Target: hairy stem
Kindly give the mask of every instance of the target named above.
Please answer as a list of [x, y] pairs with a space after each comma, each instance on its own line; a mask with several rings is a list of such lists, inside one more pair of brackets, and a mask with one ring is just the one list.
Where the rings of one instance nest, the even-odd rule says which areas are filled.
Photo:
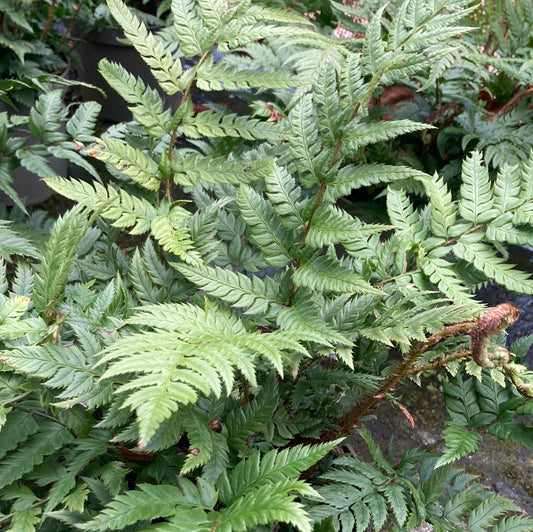
[[520, 101], [533, 94], [533, 85], [529, 85], [528, 87], [521, 92], [517, 94], [509, 101], [503, 106], [493, 115], [489, 116], [487, 119], [488, 121], [492, 121], [500, 117], [509, 111], [517, 105]]

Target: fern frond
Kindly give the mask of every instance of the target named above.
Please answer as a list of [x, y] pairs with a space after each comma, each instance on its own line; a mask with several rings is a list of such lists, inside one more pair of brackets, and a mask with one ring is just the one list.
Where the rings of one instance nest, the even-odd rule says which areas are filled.
[[181, 490], [175, 486], [162, 484], [158, 485], [144, 484], [140, 483], [137, 490], [131, 490], [117, 496], [107, 505], [105, 509], [90, 521], [78, 524], [78, 528], [92, 532], [102, 532], [112, 529], [118, 530], [141, 521], [148, 521], [170, 516], [176, 513], [178, 506], [186, 504]]
[[343, 152], [348, 156], [369, 144], [375, 143], [398, 137], [399, 135], [431, 128], [428, 124], [419, 123], [409, 120], [382, 121], [376, 122], [363, 122], [358, 116], [346, 126], [343, 133]]
[[127, 72], [121, 65], [102, 59], [99, 64], [99, 71], [112, 88], [127, 102], [135, 120], [144, 126], [149, 134], [156, 138], [160, 138], [170, 133], [169, 124], [171, 124], [170, 110], [164, 108], [163, 101], [156, 90], [146, 86], [144, 82], [140, 79]]
[[495, 217], [497, 212], [493, 207], [493, 196], [487, 167], [483, 165], [482, 155], [478, 152], [474, 152], [463, 161], [462, 172], [462, 182], [460, 190], [461, 198], [458, 205], [460, 214], [464, 219], [472, 222], [476, 225], [489, 221]]
[[187, 225], [191, 215], [189, 212], [179, 205], [171, 205], [168, 213], [156, 216], [151, 221], [151, 230], [153, 237], [157, 240], [164, 250], [168, 251], [178, 256], [185, 262], [192, 265], [196, 265], [201, 263], [201, 259], [199, 253], [194, 248], [189, 229]]
[[353, 165], [348, 165], [344, 167], [327, 181], [328, 185], [326, 193], [326, 197], [334, 201], [349, 194], [352, 190], [371, 185], [384, 184], [400, 180], [412, 178], [424, 181], [428, 179], [427, 174], [415, 169], [404, 166], [397, 166], [375, 163], [357, 166]]
[[109, 164], [148, 190], [158, 190], [161, 184], [162, 178], [158, 165], [155, 161], [140, 150], [126, 143], [111, 138], [105, 139], [96, 138], [96, 143], [82, 149], [82, 153]]
[[322, 204], [315, 212], [312, 218], [306, 238], [306, 244], [315, 247], [321, 247], [325, 245], [348, 242], [356, 240], [391, 229], [391, 226], [375, 224], [369, 225], [365, 225], [345, 211], [335, 206], [331, 205]]
[[[136, 411], [139, 424], [140, 443], [144, 447], [162, 421], [182, 406], [198, 401], [198, 392], [207, 395], [212, 393], [219, 397], [222, 391], [221, 380], [229, 394], [232, 388], [234, 379], [233, 368], [237, 368], [245, 378], [255, 385], [254, 361], [258, 355], [266, 357], [282, 374], [283, 351], [288, 350], [306, 352], [304, 348], [289, 335], [279, 331], [263, 335], [258, 332], [247, 332], [240, 320], [228, 311], [215, 308], [202, 309], [191, 305], [184, 304], [173, 307], [163, 306], [184, 326], [178, 330], [159, 329], [124, 337], [110, 346], [99, 364], [111, 362], [102, 379], [132, 373], [139, 375], [120, 387], [116, 393], [132, 391], [123, 403]], [[152, 323], [153, 316], [160, 315], [161, 309], [154, 307], [139, 316], [140, 323]]]
[[448, 237], [449, 229], [455, 224], [456, 218], [456, 208], [452, 201], [452, 196], [443, 179], [435, 173], [431, 179], [426, 179], [424, 183], [427, 193], [431, 201], [431, 220], [430, 224], [432, 232], [437, 236], [442, 237]]
[[478, 235], [464, 235], [453, 248], [454, 254], [458, 257], [472, 263], [475, 267], [489, 277], [510, 290], [527, 294], [533, 294], [533, 280], [525, 273], [514, 269], [511, 264], [506, 263], [504, 259], [497, 256], [496, 251], [488, 245], [480, 241]]
[[281, 223], [288, 229], [294, 229], [304, 226], [304, 221], [302, 215], [302, 210], [304, 209], [305, 201], [302, 197], [302, 192], [295, 180], [288, 172], [285, 168], [275, 165], [273, 169], [265, 178], [266, 193], [274, 211], [280, 218]]
[[205, 25], [197, 3], [192, 0], [172, 0], [172, 4], [173, 22], [179, 42], [181, 52], [186, 56], [193, 57], [206, 51], [213, 42], [213, 32]]
[[51, 315], [59, 302], [67, 281], [68, 273], [76, 256], [78, 244], [88, 228], [88, 220], [81, 207], [78, 206], [67, 212], [63, 217], [58, 218], [51, 231], [49, 240], [40, 267], [39, 272], [35, 275], [33, 301], [36, 311], [43, 315]]
[[124, 31], [125, 35], [145, 62], [150, 68], [153, 75], [167, 94], [171, 95], [183, 89], [182, 85], [179, 81], [182, 71], [181, 61], [174, 59], [161, 40], [148, 31], [144, 23], [137, 18], [126, 6], [121, 0], [109, 0], [108, 5], [110, 12]]
[[496, 519], [504, 514], [511, 509], [515, 509], [513, 507], [512, 501], [496, 494], [493, 494], [485, 499], [480, 505], [473, 509], [469, 516], [467, 527], [473, 532], [482, 532], [495, 523]]
[[516, 209], [513, 219], [513, 223], [516, 224], [533, 225], [533, 202], [523, 204], [523, 205]]
[[445, 439], [446, 448], [437, 461], [435, 465], [436, 468], [456, 461], [466, 455], [466, 454], [474, 452], [478, 447], [478, 443], [482, 440], [482, 436], [479, 434], [468, 430], [463, 426], [455, 424], [452, 424], [443, 431]]
[[209, 294], [217, 297], [237, 308], [245, 308], [247, 314], [260, 314], [266, 312], [271, 307], [276, 310], [281, 304], [275, 292], [274, 294], [267, 284], [267, 280], [254, 276], [249, 277], [243, 274], [220, 268], [215, 268], [204, 265], [200, 265], [193, 267], [181, 264], [173, 266], [190, 281]]
[[301, 98], [290, 114], [289, 118], [291, 126], [291, 134], [288, 139], [289, 147], [293, 158], [297, 161], [300, 174], [301, 172], [300, 182], [305, 188], [309, 188], [314, 185], [321, 182], [325, 173], [327, 153], [320, 156], [321, 144], [315, 117], [314, 116], [312, 98], [309, 94]]
[[281, 135], [281, 131], [278, 125], [272, 122], [265, 122], [260, 120], [234, 114], [228, 114], [211, 111], [204, 111], [193, 117], [188, 116], [184, 117], [183, 125], [185, 136], [196, 139], [206, 137], [210, 138], [217, 137], [239, 137], [248, 140], [262, 139], [273, 141], [279, 141]]
[[[1, 428], [0, 433], [0, 458], [3, 459], [9, 452], [13, 451], [21, 444], [39, 431], [39, 424], [36, 422], [31, 414], [25, 412], [13, 410], [7, 413], [5, 422]], [[12, 387], [13, 383], [11, 379], [10, 380], [2, 378], [2, 385], [6, 387]]]
[[67, 135], [61, 131], [61, 124], [66, 115], [67, 110], [62, 101], [61, 89], [57, 89], [40, 95], [30, 111], [30, 118], [28, 124], [33, 135], [45, 143], [49, 144], [53, 144], [68, 140]]
[[225, 420], [225, 425], [228, 432], [227, 438], [229, 447], [236, 451], [240, 452], [246, 447], [248, 437], [265, 429], [267, 423], [270, 422], [278, 404], [278, 396], [277, 383], [275, 378], [268, 378], [255, 398], [247, 404], [244, 409], [236, 408], [232, 409]]
[[3, 488], [20, 479], [27, 473], [33, 470], [35, 466], [44, 462], [47, 456], [51, 455], [65, 445], [73, 441], [74, 437], [67, 429], [58, 423], [52, 422], [48, 422], [40, 425], [40, 429], [26, 440], [15, 450], [7, 454], [2, 460], [0, 464], [0, 488]]
[[272, 72], [261, 70], [242, 70], [219, 63], [215, 64], [211, 61], [206, 61], [200, 67], [197, 72], [197, 84], [200, 89], [208, 91], [215, 91], [260, 88], [267, 88], [276, 89], [291, 88], [301, 83], [296, 76], [289, 72]]
[[456, 274], [453, 269], [454, 265], [445, 259], [435, 256], [431, 252], [421, 262], [422, 269], [429, 278], [432, 283], [436, 284], [440, 291], [457, 304], [471, 306], [476, 306], [476, 303], [469, 289], [458, 279]]
[[9, 227], [10, 222], [4, 220], [0, 220], [0, 258], [8, 262], [12, 261], [10, 255], [17, 255], [26, 256], [34, 258], [40, 258], [40, 254], [32, 243], [28, 240], [20, 236]]
[[[520, 174], [518, 166], [502, 166], [499, 170], [493, 186], [494, 198], [494, 208], [501, 214], [518, 207], [523, 202], [520, 198], [520, 187], [521, 183]], [[526, 195], [526, 199], [529, 199]]]
[[88, 208], [113, 221], [113, 225], [117, 227], [131, 227], [130, 234], [142, 234], [150, 230], [151, 221], [157, 214], [154, 206], [147, 200], [128, 193], [122, 189], [117, 190], [109, 184], [106, 188], [97, 182], [89, 183], [73, 179], [55, 178], [46, 181], [50, 187], [66, 197]]
[[81, 103], [66, 124], [66, 129], [72, 138], [80, 142], [93, 142], [93, 133], [96, 127], [96, 122], [102, 105], [94, 101], [89, 101]]
[[383, 295], [380, 291], [374, 288], [366, 282], [363, 278], [346, 266], [327, 256], [324, 255], [315, 257], [301, 265], [296, 271], [293, 276], [293, 280], [296, 285], [310, 288], [319, 291], [367, 293], [370, 294]]
[[490, 222], [486, 229], [486, 238], [496, 242], [505, 242], [518, 245], [529, 245], [533, 240], [533, 232], [529, 226], [516, 226], [513, 222], [514, 214], [511, 212], [507, 212]]
[[506, 517], [500, 520], [492, 527], [491, 532], [529, 532], [533, 527], [533, 519], [526, 516], [520, 515], [513, 515], [515, 516]]
[[242, 185], [239, 190], [237, 197], [237, 202], [243, 218], [250, 230], [253, 239], [263, 253], [266, 261], [275, 268], [284, 268], [292, 259], [292, 247], [293, 239], [290, 234], [281, 224], [271, 205], [265, 200], [251, 187], [247, 185]]
[[94, 360], [86, 356], [76, 347], [63, 347], [51, 345], [35, 346], [21, 347], [7, 351], [0, 351], [0, 360], [13, 369], [30, 377], [42, 380], [44, 386], [54, 389], [63, 389], [56, 395], [57, 399], [61, 399], [64, 407], [83, 401], [91, 408], [101, 405], [109, 400], [111, 393], [110, 383], [98, 382], [101, 373], [93, 370]]

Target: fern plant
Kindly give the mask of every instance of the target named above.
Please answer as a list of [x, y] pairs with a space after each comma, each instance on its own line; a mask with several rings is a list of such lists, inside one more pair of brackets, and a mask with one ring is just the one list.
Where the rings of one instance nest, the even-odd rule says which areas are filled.
[[[108, 0], [109, 9], [166, 93], [177, 95], [178, 108], [165, 108], [161, 96], [119, 65], [103, 60], [99, 70], [130, 106], [134, 121], [112, 127], [99, 137], [77, 138], [77, 153], [106, 165], [101, 180], [89, 182], [60, 177], [46, 179], [49, 186], [78, 204], [53, 224], [44, 250], [5, 222], [0, 305], [1, 362], [0, 503], [3, 527], [16, 530], [145, 530], [164, 531], [321, 530], [410, 529], [426, 519], [438, 530], [532, 529], [532, 522], [510, 501], [490, 492], [450, 465], [475, 447], [483, 430], [531, 446], [529, 430], [514, 420], [515, 415], [531, 414], [532, 374], [520, 359], [525, 342], [506, 348], [500, 333], [517, 320], [517, 310], [508, 303], [486, 310], [472, 295], [475, 286], [489, 279], [531, 295], [533, 280], [506, 262], [505, 245], [531, 239], [533, 159], [505, 168], [492, 180], [478, 151], [463, 162], [461, 187], [456, 198], [440, 176], [408, 166], [365, 162], [366, 147], [428, 127], [412, 120], [374, 121], [370, 113], [372, 99], [380, 88], [425, 72], [452, 49], [449, 38], [466, 30], [458, 21], [472, 11], [467, 2], [404, 2], [392, 20], [379, 8], [360, 42], [330, 40], [294, 12], [261, 4], [178, 0], [172, 3], [173, 25], [156, 36], [119, 0]], [[383, 399], [397, 403], [401, 380], [415, 378], [444, 367], [445, 399], [451, 416], [440, 455], [430, 450], [410, 451], [397, 464], [385, 457], [364, 427], [364, 419]], [[342, 200], [370, 187], [380, 187], [386, 196], [387, 223], [375, 224], [353, 215]], [[247, 115], [218, 104], [205, 105], [206, 91], [239, 91], [251, 101]], [[370, 449], [370, 461], [341, 455], [356, 426]], [[195, 58], [188, 68], [183, 57]]]

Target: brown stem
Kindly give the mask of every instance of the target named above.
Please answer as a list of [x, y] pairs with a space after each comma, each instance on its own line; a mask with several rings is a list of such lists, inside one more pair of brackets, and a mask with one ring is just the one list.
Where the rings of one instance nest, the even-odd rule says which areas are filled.
[[75, 24], [82, 7], [82, 3], [81, 2], [74, 6], [73, 7], [73, 11], [74, 9], [73, 15], [70, 20], [68, 26], [66, 30], [63, 34], [56, 48], [56, 53], [59, 53], [62, 49], [65, 42], [67, 38], [71, 36], [74, 29]]
[[500, 117], [516, 106], [520, 101], [533, 94], [533, 85], [531, 85], [521, 92], [517, 94], [494, 114], [486, 119], [489, 121], [492, 121]]
[[53, 25], [55, 10], [56, 4], [56, 0], [52, 0], [48, 8], [46, 23], [42, 30], [40, 37], [41, 43], [45, 39]]
[[[338, 421], [338, 429], [335, 431], [327, 431], [321, 434], [321, 441], [327, 441], [331, 440], [344, 436], [349, 435], [358, 421], [371, 410], [375, 408], [397, 385], [401, 380], [407, 377], [420, 372], [420, 368], [415, 368], [414, 364], [420, 356], [444, 340], [452, 337], [472, 333], [478, 321], [470, 321], [447, 326], [432, 335], [424, 342], [417, 345], [408, 355], [396, 370], [395, 372], [385, 379], [379, 389], [363, 398], [361, 402], [356, 405]], [[461, 352], [461, 359], [469, 353]], [[443, 363], [444, 359], [440, 359], [440, 363]], [[451, 360], [455, 359], [450, 357]]]

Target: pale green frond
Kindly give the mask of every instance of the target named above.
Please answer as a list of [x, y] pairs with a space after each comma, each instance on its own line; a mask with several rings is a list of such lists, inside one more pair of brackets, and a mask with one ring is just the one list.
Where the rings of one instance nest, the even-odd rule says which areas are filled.
[[273, 169], [265, 178], [266, 193], [274, 211], [280, 218], [282, 225], [288, 229], [295, 229], [303, 226], [305, 223], [301, 214], [305, 204], [305, 199], [303, 199], [301, 188], [297, 185], [296, 181], [288, 172], [285, 168], [275, 165]]
[[501, 214], [502, 214], [521, 205], [523, 201], [520, 197], [520, 188], [521, 182], [519, 168], [518, 166], [510, 166], [506, 165], [499, 168], [497, 176], [493, 186], [494, 198], [494, 208]]
[[301, 98], [291, 112], [289, 117], [291, 128], [291, 134], [288, 139], [289, 146], [292, 156], [297, 161], [299, 173], [301, 174], [300, 181], [305, 188], [309, 188], [317, 183], [321, 182], [326, 172], [324, 156], [320, 157], [321, 143], [315, 116], [314, 115], [312, 99], [311, 95], [308, 94]]
[[183, 89], [182, 84], [178, 81], [182, 71], [181, 61], [174, 59], [161, 40], [154, 36], [152, 32], [147, 30], [146, 25], [134, 15], [121, 0], [109, 0], [108, 5], [110, 12], [123, 30], [126, 37], [131, 43], [142, 58], [149, 67], [153, 75], [167, 94], [171, 95]]
[[174, 264], [174, 267], [188, 279], [208, 294], [219, 298], [237, 308], [245, 308], [247, 314], [261, 314], [265, 312], [271, 307], [277, 308], [281, 304], [269, 289], [266, 281], [256, 276], [249, 277], [243, 274], [220, 268], [216, 268], [203, 265], [191, 266], [180, 264]]
[[462, 182], [460, 190], [459, 212], [464, 219], [472, 222], [476, 225], [489, 221], [497, 215], [497, 211], [493, 207], [493, 195], [487, 167], [483, 165], [482, 155], [478, 152], [474, 152], [463, 161], [462, 172]]
[[436, 173], [430, 178], [423, 181], [428, 196], [431, 202], [431, 219], [430, 224], [432, 232], [437, 236], [442, 237], [447, 237], [450, 228], [455, 224], [456, 218], [456, 208], [453, 203], [451, 193], [443, 180]]
[[180, 157], [175, 157], [172, 162], [172, 169], [174, 173], [174, 182], [184, 186], [196, 185], [200, 181], [207, 183], [228, 183], [233, 184], [244, 183], [248, 183], [256, 179], [264, 173], [271, 165], [271, 159], [258, 160], [248, 167], [241, 162], [223, 157], [204, 156], [196, 153], [190, 153]]
[[521, 293], [529, 294], [533, 294], [533, 281], [527, 273], [514, 269], [512, 264], [507, 263], [503, 258], [498, 257], [495, 249], [479, 240], [475, 234], [472, 239], [467, 235], [462, 237], [453, 248], [453, 251], [456, 256], [472, 263], [477, 269], [481, 271], [489, 278], [506, 287], [507, 289]]
[[281, 89], [286, 88], [291, 88], [301, 84], [301, 83], [295, 75], [289, 72], [273, 72], [261, 70], [240, 70], [234, 67], [224, 65], [220, 63], [216, 64], [211, 61], [206, 61], [200, 67], [197, 72], [197, 85], [201, 90], [214, 91], [259, 88]]
[[41, 314], [52, 315], [59, 302], [66, 284], [69, 271], [77, 254], [77, 247], [89, 226], [87, 216], [78, 205], [63, 216], [58, 218], [52, 229], [39, 270], [34, 279], [34, 286], [33, 301], [36, 311]]
[[231, 505], [217, 512], [213, 519], [221, 529], [234, 531], [234, 532], [250, 530], [250, 527], [278, 522], [289, 523], [301, 532], [312, 532], [311, 522], [302, 504], [295, 501], [297, 490], [303, 491], [305, 484], [299, 481], [286, 480], [267, 485], [263, 485], [233, 501]]
[[515, 213], [513, 217], [513, 223], [516, 224], [533, 225], [533, 202], [524, 204], [517, 209], [516, 209]]
[[248, 140], [262, 139], [273, 141], [279, 141], [281, 137], [281, 131], [278, 125], [272, 122], [265, 122], [260, 120], [234, 114], [228, 114], [212, 111], [204, 111], [194, 116], [188, 116], [184, 117], [183, 125], [184, 133], [188, 137], [196, 139], [206, 137], [239, 137]]
[[314, 87], [313, 100], [316, 106], [316, 110], [318, 119], [318, 126], [325, 144], [331, 146], [341, 136], [343, 127], [349, 117], [350, 107], [346, 107], [341, 104], [341, 98], [338, 91], [338, 74], [334, 66], [331, 62], [325, 62], [321, 67], [318, 74], [318, 79]]
[[32, 134], [40, 140], [48, 144], [52, 144], [67, 140], [67, 136], [61, 129], [61, 124], [66, 115], [67, 110], [62, 102], [61, 89], [55, 90], [41, 94], [30, 110], [30, 116], [28, 124]]
[[214, 42], [214, 36], [211, 30], [205, 25], [197, 3], [192, 0], [172, 0], [171, 7], [173, 15], [173, 23], [179, 40], [180, 50], [185, 56], [192, 57], [205, 52]]
[[259, 247], [263, 253], [266, 261], [272, 266], [278, 268], [284, 268], [292, 259], [292, 253], [293, 239], [291, 233], [284, 228], [277, 217], [271, 204], [264, 199], [249, 185], [242, 185], [239, 190], [237, 197], [237, 202], [243, 218], [250, 230], [253, 240]]
[[168, 126], [171, 122], [169, 109], [164, 109], [163, 101], [157, 91], [149, 87], [140, 79], [127, 72], [124, 67], [116, 63], [104, 59], [99, 62], [99, 71], [112, 88], [127, 102], [135, 120], [144, 126], [150, 134], [156, 138], [160, 138], [171, 132]]
[[292, 305], [284, 307], [277, 313], [276, 320], [279, 327], [283, 330], [300, 335], [301, 339], [307, 341], [329, 346], [333, 348], [336, 344], [343, 347], [351, 346], [351, 341], [340, 333], [332, 326], [321, 317], [319, 305], [313, 301], [307, 290], [299, 289], [292, 301]]
[[93, 139], [93, 133], [96, 127], [98, 115], [101, 109], [101, 105], [94, 101], [89, 101], [81, 103], [66, 124], [66, 130], [74, 140], [81, 142], [91, 142]]
[[522, 163], [521, 168], [521, 196], [527, 201], [533, 201], [533, 149], [529, 155], [528, 159]]
[[387, 204], [387, 213], [391, 222], [395, 227], [398, 232], [402, 235], [409, 235], [412, 237], [416, 234], [420, 233], [423, 229], [423, 221], [418, 211], [414, 210], [413, 206], [406, 193], [400, 189], [399, 190], [388, 187], [386, 200]]
[[370, 122], [364, 122], [358, 116], [344, 128], [343, 135], [343, 139], [344, 143], [343, 148], [344, 153], [349, 156], [356, 152], [361, 148], [371, 144], [395, 138], [403, 134], [424, 130], [433, 127], [423, 123], [418, 123], [407, 119], [401, 120]]
[[466, 454], [474, 452], [478, 447], [478, 443], [482, 440], [482, 436], [478, 433], [469, 431], [464, 427], [456, 424], [452, 424], [443, 431], [445, 439], [445, 443], [446, 447], [444, 451], [437, 461], [434, 467], [439, 467], [456, 461], [466, 455]]
[[296, 285], [306, 287], [320, 291], [367, 293], [381, 295], [381, 292], [370, 285], [361, 277], [351, 269], [335, 260], [327, 256], [317, 256], [301, 265], [296, 271], [293, 276], [293, 280]]
[[191, 239], [190, 231], [187, 225], [191, 216], [190, 212], [178, 205], [172, 205], [167, 213], [156, 216], [152, 218], [150, 228], [153, 236], [164, 249], [178, 256], [185, 262], [192, 265], [201, 264], [201, 259], [199, 253], [194, 249], [194, 245]]
[[445, 259], [435, 256], [434, 257], [431, 253], [422, 260], [421, 265], [423, 271], [429, 278], [431, 282], [435, 284], [444, 295], [458, 304], [476, 306], [476, 303], [471, 292], [461, 281], [457, 276], [454, 270], [454, 265]]
[[155, 207], [146, 200], [128, 193], [123, 189], [116, 190], [111, 184], [106, 187], [95, 181], [90, 183], [73, 179], [56, 178], [45, 180], [50, 187], [66, 197], [98, 213], [102, 216], [111, 220], [116, 227], [132, 227], [131, 234], [141, 234], [150, 230], [151, 221], [156, 215]]
[[513, 222], [514, 216], [512, 212], [507, 212], [492, 221], [487, 225], [485, 234], [487, 239], [496, 242], [505, 242], [518, 245], [530, 245], [533, 240], [533, 231], [530, 226], [525, 225], [521, 226], [516, 226]]
[[17, 255], [26, 256], [34, 258], [40, 258], [40, 254], [32, 243], [28, 240], [20, 236], [10, 228], [10, 222], [4, 220], [0, 220], [0, 258], [9, 262], [11, 261], [11, 255]]
[[385, 62], [389, 59], [391, 52], [386, 52], [386, 44], [382, 37], [382, 17], [386, 6], [382, 6], [374, 15], [368, 24], [366, 30], [364, 41], [362, 60], [362, 65], [366, 73], [371, 75], [380, 72]]
[[468, 522], [467, 526], [469, 531], [474, 532], [484, 532], [495, 523], [498, 517], [502, 516], [510, 510], [514, 509], [512, 501], [497, 494], [493, 494], [488, 497], [478, 506], [472, 510], [468, 517]]
[[82, 153], [108, 164], [109, 164], [148, 190], [158, 190], [161, 184], [162, 177], [157, 164], [153, 159], [140, 150], [126, 143], [111, 138], [103, 139], [97, 138], [95, 143], [81, 149]]
[[530, 532], [533, 528], [533, 519], [530, 518], [524, 515], [513, 515], [515, 516], [506, 517], [500, 520], [491, 530], [493, 532]]
[[352, 190], [367, 186], [373, 185], [390, 183], [396, 181], [412, 178], [423, 181], [428, 179], [428, 175], [418, 170], [405, 166], [398, 166], [376, 163], [362, 165], [348, 165], [344, 167], [337, 173], [328, 180], [328, 185], [326, 193], [326, 197], [331, 198], [332, 201], [349, 194]]
[[181, 490], [173, 485], [166, 485], [138, 484], [137, 489], [128, 491], [115, 497], [112, 501], [107, 504], [104, 510], [97, 515], [90, 521], [77, 525], [80, 529], [92, 532], [103, 532], [109, 530], [118, 530], [141, 521], [152, 520], [173, 515], [177, 510], [179, 506], [185, 503]]
[[333, 205], [322, 204], [315, 212], [312, 218], [306, 238], [306, 244], [313, 247], [321, 247], [326, 245], [349, 242], [363, 238], [391, 229], [391, 226], [375, 224], [364, 224], [347, 212]]

